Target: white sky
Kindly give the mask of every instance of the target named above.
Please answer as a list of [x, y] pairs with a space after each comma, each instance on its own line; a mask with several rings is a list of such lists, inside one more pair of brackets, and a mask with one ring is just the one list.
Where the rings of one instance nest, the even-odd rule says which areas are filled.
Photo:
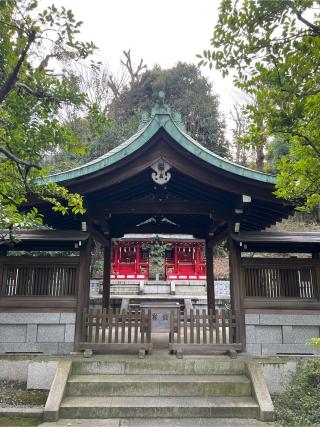
[[[156, 1], [148, 0], [39, 0], [40, 8], [53, 3], [57, 6], [64, 6], [73, 10], [77, 20], [84, 21], [81, 30], [81, 39], [86, 40], [92, 40], [99, 48], [99, 60], [109, 65], [110, 69], [114, 72], [118, 70], [123, 50], [131, 49], [132, 58], [138, 63], [142, 57], [150, 69], [155, 63], [160, 64], [162, 68], [169, 68], [179, 61], [197, 63], [198, 59], [194, 56], [208, 48], [214, 25], [216, 21], [220, 0], [160, 0]], [[202, 73], [207, 76], [213, 84], [213, 89], [220, 97], [221, 109], [227, 120], [232, 103], [232, 78], [223, 79], [219, 71], [203, 68]], [[230, 130], [230, 121], [227, 126]]]

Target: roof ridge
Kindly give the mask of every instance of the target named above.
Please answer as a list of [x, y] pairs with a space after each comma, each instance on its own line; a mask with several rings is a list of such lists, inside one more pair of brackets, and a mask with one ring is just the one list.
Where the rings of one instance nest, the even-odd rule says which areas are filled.
[[237, 164], [228, 159], [223, 158], [202, 145], [183, 130], [174, 119], [170, 111], [163, 108], [156, 111], [148, 123], [128, 139], [101, 156], [89, 162], [66, 171], [50, 175], [44, 178], [44, 182], [60, 182], [77, 178], [78, 177], [90, 174], [109, 166], [115, 163], [134, 152], [148, 142], [155, 134], [159, 129], [163, 128], [178, 144], [191, 153], [202, 160], [228, 172], [251, 179], [273, 184], [275, 184], [275, 178], [273, 175], [257, 171]]

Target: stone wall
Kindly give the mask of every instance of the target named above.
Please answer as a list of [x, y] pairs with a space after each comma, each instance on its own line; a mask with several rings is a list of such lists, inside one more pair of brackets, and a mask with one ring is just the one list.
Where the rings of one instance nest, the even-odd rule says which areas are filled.
[[319, 337], [320, 321], [320, 314], [281, 314], [260, 312], [256, 314], [245, 314], [246, 346], [246, 351], [254, 355], [271, 356], [279, 354], [320, 354], [320, 350], [316, 351], [310, 346], [305, 344], [307, 340], [314, 337]]
[[0, 353], [33, 353], [56, 354], [66, 354], [73, 351], [74, 345], [75, 322], [76, 314], [68, 312], [8, 312], [6, 313], [0, 313]]
[[259, 358], [258, 362], [261, 368], [262, 373], [266, 382], [268, 389], [271, 394], [281, 393], [285, 391], [297, 369], [298, 365], [303, 363], [306, 360], [308, 360], [308, 356], [300, 357], [290, 357], [290, 358], [278, 356], [279, 357], [268, 357], [261, 359]]

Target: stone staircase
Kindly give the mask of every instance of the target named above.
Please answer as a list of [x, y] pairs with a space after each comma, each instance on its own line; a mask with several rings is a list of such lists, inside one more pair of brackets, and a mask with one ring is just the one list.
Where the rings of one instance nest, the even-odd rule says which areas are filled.
[[[227, 358], [214, 358], [208, 359], [147, 359], [143, 360], [135, 359], [119, 361], [98, 360], [73, 362], [68, 373], [58, 409], [58, 416], [52, 417], [52, 406], [50, 409], [50, 394], [45, 411], [45, 419], [50, 420], [59, 418], [68, 419], [98, 419], [141, 420], [141, 423], [149, 419], [152, 426], [152, 420], [161, 419], [165, 420], [166, 425], [175, 425], [174, 419], [198, 419], [231, 418], [272, 420], [273, 416], [273, 411], [262, 412], [255, 395], [253, 384], [247, 373], [246, 363], [241, 360], [231, 360]], [[56, 390], [55, 396], [59, 395]]]

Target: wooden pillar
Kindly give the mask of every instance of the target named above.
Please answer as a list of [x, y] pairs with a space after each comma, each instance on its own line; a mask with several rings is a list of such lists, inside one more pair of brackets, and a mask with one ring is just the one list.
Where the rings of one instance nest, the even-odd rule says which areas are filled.
[[85, 243], [83, 243], [80, 249], [80, 260], [78, 278], [77, 308], [76, 311], [75, 338], [75, 350], [78, 351], [80, 350], [80, 343], [82, 338], [82, 332], [84, 319], [83, 317], [84, 309], [88, 307], [89, 296], [90, 288], [90, 273], [91, 253], [91, 249], [92, 241], [90, 237]]
[[209, 246], [207, 241], [206, 243], [206, 261], [207, 293], [207, 300], [208, 310], [213, 309], [211, 310], [215, 310], [215, 299], [214, 278], [214, 271], [213, 254], [213, 250], [212, 246]]
[[115, 274], [119, 272], [118, 270], [119, 266], [119, 245], [115, 245], [113, 249], [113, 260], [114, 264], [113, 273], [115, 273]]
[[174, 274], [178, 274], [178, 246], [176, 242], [174, 245]]
[[242, 344], [245, 345], [244, 322], [244, 313], [241, 306], [242, 295], [241, 266], [241, 252], [240, 248], [236, 243], [231, 236], [232, 228], [230, 225], [228, 236], [229, 259], [230, 279], [230, 291], [231, 307], [233, 311], [237, 317], [237, 328], [239, 328], [239, 332], [238, 335]]
[[0, 247], [0, 297], [5, 295], [5, 286], [3, 274], [4, 266], [4, 259], [1, 259], [1, 257], [5, 257], [7, 254], [7, 249], [3, 247]]
[[[318, 301], [320, 301], [320, 258], [320, 252], [312, 252], [312, 258], [318, 260], [319, 262], [319, 263], [316, 263], [313, 269], [312, 268], [315, 282], [314, 285], [314, 294]], [[320, 213], [320, 203], [318, 206]]]
[[103, 283], [102, 304], [102, 309], [104, 308], [109, 309], [110, 303], [110, 285], [111, 263], [111, 240], [110, 240], [108, 245], [104, 246], [104, 260], [103, 279]]
[[193, 246], [194, 256], [193, 260], [194, 266], [194, 274], [197, 275], [199, 274], [199, 248], [197, 244], [194, 248]]
[[0, 256], [7, 256], [7, 250], [8, 250], [6, 246], [2, 245], [4, 246], [0, 246]]
[[141, 249], [140, 248], [140, 244], [139, 244], [137, 245], [136, 246], [136, 252], [135, 256], [136, 262], [136, 271], [135, 273], [136, 275], [140, 274], [140, 262], [141, 264], [140, 253]]

